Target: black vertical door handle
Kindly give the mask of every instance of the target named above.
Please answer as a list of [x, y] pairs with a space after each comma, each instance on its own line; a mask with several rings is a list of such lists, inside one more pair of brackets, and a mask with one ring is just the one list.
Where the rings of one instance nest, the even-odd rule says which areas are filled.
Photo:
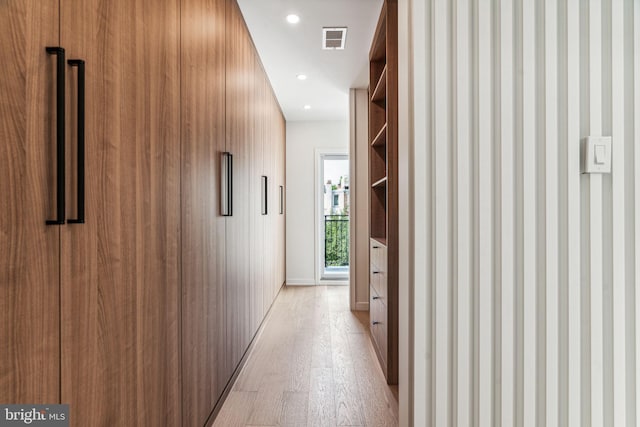
[[67, 220], [68, 223], [77, 224], [81, 224], [85, 223], [85, 61], [77, 59], [72, 59], [68, 61], [69, 65], [78, 69], [78, 75], [77, 80], [78, 84], [77, 103], [77, 218]]
[[230, 152], [228, 158], [228, 166], [227, 170], [228, 172], [227, 187], [228, 203], [227, 201], [228, 207], [228, 212], [229, 216], [233, 216], [233, 156]]
[[268, 208], [267, 204], [268, 202], [267, 185], [268, 187], [267, 180], [267, 176], [261, 176], [262, 189], [261, 194], [261, 214], [263, 215], [267, 215], [268, 213]]
[[46, 225], [61, 225], [65, 223], [65, 65], [65, 50], [60, 47], [46, 47], [47, 54], [53, 55], [57, 56], [56, 110], [56, 136], [57, 142], [56, 153], [57, 185], [56, 196], [57, 202], [56, 215], [56, 219], [46, 221]]
[[223, 152], [221, 158], [221, 179], [220, 183], [221, 189], [220, 195], [221, 199], [221, 216], [232, 216], [233, 209], [232, 205], [233, 201], [232, 197], [233, 193], [233, 171], [232, 154], [228, 152]]

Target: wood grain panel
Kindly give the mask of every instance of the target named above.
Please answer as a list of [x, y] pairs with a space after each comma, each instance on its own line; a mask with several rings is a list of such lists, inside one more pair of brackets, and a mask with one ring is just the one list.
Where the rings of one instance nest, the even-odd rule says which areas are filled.
[[279, 217], [278, 238], [280, 240], [278, 248], [279, 259], [277, 259], [279, 271], [276, 284], [278, 292], [284, 284], [286, 279], [286, 190], [287, 186], [286, 173], [286, 123], [281, 111], [278, 103], [277, 106], [277, 136], [279, 142], [278, 171], [280, 184], [282, 187], [282, 213]]
[[[387, 294], [385, 319], [387, 342], [384, 346], [378, 343], [379, 348], [384, 347], [386, 354], [384, 360], [380, 360], [389, 384], [397, 384], [398, 378], [398, 305], [399, 301], [398, 282], [399, 255], [398, 228], [398, 110], [398, 8], [396, 0], [386, 0], [382, 8], [370, 54], [370, 85], [377, 81], [380, 68], [379, 61], [387, 61], [380, 78], [386, 76], [386, 100], [382, 105], [372, 101], [369, 104], [369, 140], [373, 142], [382, 127], [386, 124], [386, 143], [382, 145], [373, 145], [369, 152], [369, 179], [372, 186], [370, 194], [370, 237], [387, 245]], [[377, 185], [377, 180], [387, 177], [383, 185]], [[384, 44], [384, 50], [379, 47], [380, 43]], [[378, 339], [374, 333], [373, 338]]]
[[[266, 280], [264, 306], [265, 312], [268, 310], [276, 295], [276, 265], [279, 254], [277, 253], [278, 241], [276, 234], [276, 224], [278, 212], [277, 201], [277, 191], [276, 162], [278, 147], [278, 141], [275, 135], [275, 129], [276, 121], [274, 103], [272, 97], [269, 82], [265, 75], [262, 79], [263, 106], [262, 119], [264, 126], [264, 157], [263, 161], [265, 174], [268, 176], [268, 195], [269, 205], [268, 214], [265, 218], [264, 231], [264, 252], [267, 263], [265, 267], [265, 276]], [[261, 65], [255, 72], [264, 75]]]
[[[71, 418], [73, 426], [173, 426], [181, 423], [179, 363], [179, 257], [180, 197], [179, 0], [162, 1], [162, 7], [152, 0], [134, 2], [89, 0], [81, 2], [62, 1], [61, 22], [61, 39], [70, 57], [86, 60], [86, 106], [87, 224], [66, 226], [62, 232], [62, 401], [71, 403]], [[70, 87], [76, 85], [71, 72]], [[74, 146], [73, 132], [69, 143]]]
[[387, 317], [388, 351], [387, 380], [389, 384], [397, 384], [398, 380], [398, 309], [399, 299], [398, 284], [399, 253], [398, 230], [398, 110], [398, 22], [397, 0], [388, 0], [387, 15], [387, 115], [387, 173], [388, 177], [387, 192], [387, 269], [388, 291]]
[[233, 368], [239, 363], [253, 335], [251, 322], [252, 300], [256, 295], [251, 292], [248, 250], [250, 243], [249, 225], [250, 221], [250, 180], [251, 174], [250, 153], [252, 137], [251, 103], [254, 86], [253, 63], [254, 59], [252, 47], [240, 9], [235, 1], [231, 1], [227, 7], [226, 70], [226, 140], [227, 150], [233, 154], [233, 206], [234, 214], [226, 219], [227, 257], [227, 291], [226, 295], [227, 307], [227, 346], [229, 366]]
[[231, 375], [231, 366], [226, 365], [226, 319], [225, 315], [226, 259], [225, 219], [220, 214], [220, 154], [226, 150], [225, 119], [225, 18], [226, 0], [184, 0], [181, 4], [181, 57], [182, 175], [182, 358], [183, 426], [203, 426]]
[[274, 209], [275, 249], [274, 263], [275, 267], [274, 278], [274, 299], [285, 281], [285, 226], [284, 199], [283, 202], [283, 214], [280, 213], [280, 185], [283, 189], [283, 198], [286, 185], [286, 178], [285, 174], [286, 166], [286, 124], [277, 99], [272, 94], [271, 98], [272, 102], [271, 119], [273, 126], [273, 133], [275, 160], [274, 165], [274, 197], [273, 195]]
[[49, 0], [42, 1], [0, 0], [0, 44], [3, 54], [3, 76], [0, 81], [0, 179], [5, 189], [0, 192], [0, 208], [3, 214], [0, 220], [0, 343], [0, 403], [55, 403], [59, 401], [59, 226], [45, 226], [45, 220], [53, 218], [55, 211], [55, 98], [56, 58], [45, 53], [45, 46], [57, 46], [59, 42], [58, 33], [59, 13], [58, 2]]
[[265, 137], [264, 99], [265, 95], [264, 77], [259, 71], [259, 65], [254, 56], [253, 68], [251, 72], [253, 76], [253, 84], [251, 117], [252, 135], [250, 181], [250, 227], [251, 241], [250, 245], [251, 255], [251, 278], [252, 300], [252, 328], [258, 327], [268, 306], [264, 303], [268, 298], [266, 288], [268, 281], [265, 273], [269, 264], [264, 252], [265, 224], [266, 219], [262, 214], [262, 185], [261, 176], [266, 175], [264, 167], [264, 160], [266, 148]]

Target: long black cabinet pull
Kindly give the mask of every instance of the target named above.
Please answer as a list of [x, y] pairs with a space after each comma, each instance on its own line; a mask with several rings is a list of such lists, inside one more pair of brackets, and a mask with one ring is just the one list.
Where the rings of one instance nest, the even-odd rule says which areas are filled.
[[232, 197], [233, 193], [233, 184], [232, 180], [233, 176], [233, 169], [232, 154], [228, 152], [223, 152], [221, 158], [221, 189], [220, 196], [221, 216], [232, 216], [233, 212], [233, 206], [232, 208], [233, 201]]
[[80, 224], [85, 223], [85, 61], [77, 59], [72, 59], [67, 61], [70, 66], [78, 68], [77, 116], [77, 219], [67, 219], [67, 223]]
[[268, 185], [267, 180], [267, 176], [261, 176], [262, 190], [261, 195], [261, 214], [263, 215], [267, 215], [268, 213], [268, 195], [267, 191]]
[[56, 133], [57, 145], [56, 149], [57, 187], [56, 195], [57, 201], [57, 219], [45, 221], [47, 225], [61, 225], [65, 223], [65, 65], [65, 50], [60, 47], [46, 47], [47, 54], [56, 55], [57, 59], [56, 110]]

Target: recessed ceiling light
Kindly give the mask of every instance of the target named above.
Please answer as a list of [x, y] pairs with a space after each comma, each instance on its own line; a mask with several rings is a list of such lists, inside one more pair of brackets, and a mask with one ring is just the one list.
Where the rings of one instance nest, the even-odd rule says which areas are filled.
[[310, 105], [306, 105], [302, 108], [304, 108], [304, 110], [310, 110], [311, 108], [311, 106]]
[[294, 24], [298, 23], [300, 21], [300, 17], [298, 15], [294, 14], [289, 14], [286, 18], [286, 19], [289, 23]]
[[302, 80], [306, 80], [307, 78], [308, 77], [304, 74], [298, 74], [297, 77], [297, 79]]

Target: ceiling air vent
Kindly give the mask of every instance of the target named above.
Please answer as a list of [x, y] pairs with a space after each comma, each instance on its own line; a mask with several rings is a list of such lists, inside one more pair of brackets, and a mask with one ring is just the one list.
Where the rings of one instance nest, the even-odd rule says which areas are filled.
[[323, 49], [328, 50], [343, 50], [345, 46], [347, 27], [333, 27], [331, 28], [323, 28]]

